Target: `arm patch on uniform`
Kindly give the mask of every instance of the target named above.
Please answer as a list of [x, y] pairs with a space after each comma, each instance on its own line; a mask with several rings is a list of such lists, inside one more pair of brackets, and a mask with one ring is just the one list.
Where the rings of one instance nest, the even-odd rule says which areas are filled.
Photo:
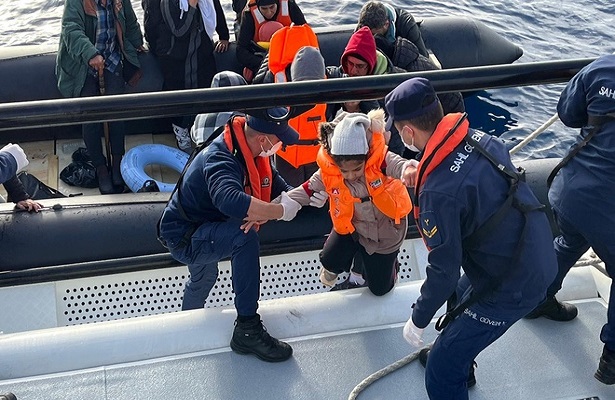
[[436, 218], [436, 214], [430, 210], [425, 212], [421, 212], [419, 218], [419, 226], [420, 232], [427, 246], [430, 248], [436, 247], [442, 243], [441, 235], [438, 224]]

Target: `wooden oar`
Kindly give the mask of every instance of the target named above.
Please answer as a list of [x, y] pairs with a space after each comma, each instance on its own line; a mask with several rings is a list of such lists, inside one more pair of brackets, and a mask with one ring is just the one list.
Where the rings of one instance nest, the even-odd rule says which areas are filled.
[[[109, 129], [109, 125], [108, 121], [104, 121], [103, 126], [105, 145], [106, 156], [107, 164], [107, 168], [111, 171], [111, 150]], [[106, 94], [106, 88], [104, 76], [104, 66], [98, 69], [98, 73], [99, 89], [100, 95], [103, 96]]]

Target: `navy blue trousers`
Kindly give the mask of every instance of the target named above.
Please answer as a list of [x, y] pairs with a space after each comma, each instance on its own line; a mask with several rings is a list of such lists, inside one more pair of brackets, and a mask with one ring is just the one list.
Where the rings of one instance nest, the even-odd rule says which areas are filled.
[[[613, 224], [606, 221], [584, 221], [584, 223], [574, 224], [556, 213], [555, 218], [561, 234], [553, 240], [558, 262], [558, 274], [552, 284], [547, 290], [548, 295], [553, 295], [561, 289], [564, 278], [570, 269], [591, 246], [595, 252], [605, 264], [609, 276], [615, 276], [615, 235], [612, 234]], [[610, 350], [615, 351], [615, 288], [611, 283], [609, 305], [607, 315], [607, 322], [602, 328], [600, 339]]]
[[[501, 336], [517, 321], [534, 308], [537, 304], [524, 304], [512, 309], [509, 305], [505, 310], [492, 300], [480, 300], [468, 308], [458, 317], [447, 325], [434, 343], [429, 355], [426, 367], [425, 378], [426, 389], [431, 400], [468, 400], [468, 394], [467, 381], [470, 367], [477, 355]], [[464, 274], [459, 281], [457, 289], [457, 298], [463, 300], [469, 292], [470, 282]]]
[[206, 223], [200, 226], [192, 235], [190, 243], [186, 246], [180, 245], [168, 250], [176, 260], [187, 265], [191, 276], [185, 286], [182, 306], [182, 310], [187, 310], [203, 308], [207, 297], [217, 281], [219, 261], [230, 257], [232, 272], [232, 283], [235, 296], [234, 303], [239, 316], [254, 316], [257, 311], [260, 292], [260, 261], [259, 256], [260, 244], [257, 232], [252, 228], [247, 234], [240, 230], [240, 221], [226, 221], [228, 222]]

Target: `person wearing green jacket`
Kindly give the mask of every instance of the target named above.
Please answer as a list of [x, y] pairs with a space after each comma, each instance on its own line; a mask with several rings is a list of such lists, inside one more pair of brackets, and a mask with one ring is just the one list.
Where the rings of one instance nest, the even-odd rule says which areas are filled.
[[[58, 89], [64, 97], [83, 97], [101, 94], [124, 94], [126, 84], [136, 85], [141, 75], [138, 53], [144, 50], [142, 33], [130, 0], [66, 0], [62, 21], [62, 27], [56, 63], [56, 72]], [[107, 166], [107, 160], [103, 154], [101, 139], [103, 124], [97, 123], [84, 124], [82, 130], [84, 141], [92, 162], [96, 168], [100, 192], [106, 194], [123, 191], [124, 184], [120, 171], [120, 164], [124, 151], [124, 122], [108, 122], [108, 140], [110, 144], [111, 172]]]

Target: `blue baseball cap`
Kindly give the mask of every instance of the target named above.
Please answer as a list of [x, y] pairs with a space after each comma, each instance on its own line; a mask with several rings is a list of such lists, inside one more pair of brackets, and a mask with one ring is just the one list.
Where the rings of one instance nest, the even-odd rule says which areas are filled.
[[435, 91], [429, 80], [419, 77], [411, 78], [403, 82], [385, 96], [385, 107], [388, 117], [385, 130], [390, 131], [394, 121], [410, 120], [432, 110], [438, 106], [439, 102]]
[[299, 133], [288, 124], [289, 109], [284, 107], [268, 108], [264, 114], [262, 111], [253, 113], [259, 116], [247, 114], [246, 119], [247, 125], [251, 128], [259, 132], [266, 134], [272, 134], [277, 136], [283, 144], [288, 145], [296, 144], [299, 139]]

